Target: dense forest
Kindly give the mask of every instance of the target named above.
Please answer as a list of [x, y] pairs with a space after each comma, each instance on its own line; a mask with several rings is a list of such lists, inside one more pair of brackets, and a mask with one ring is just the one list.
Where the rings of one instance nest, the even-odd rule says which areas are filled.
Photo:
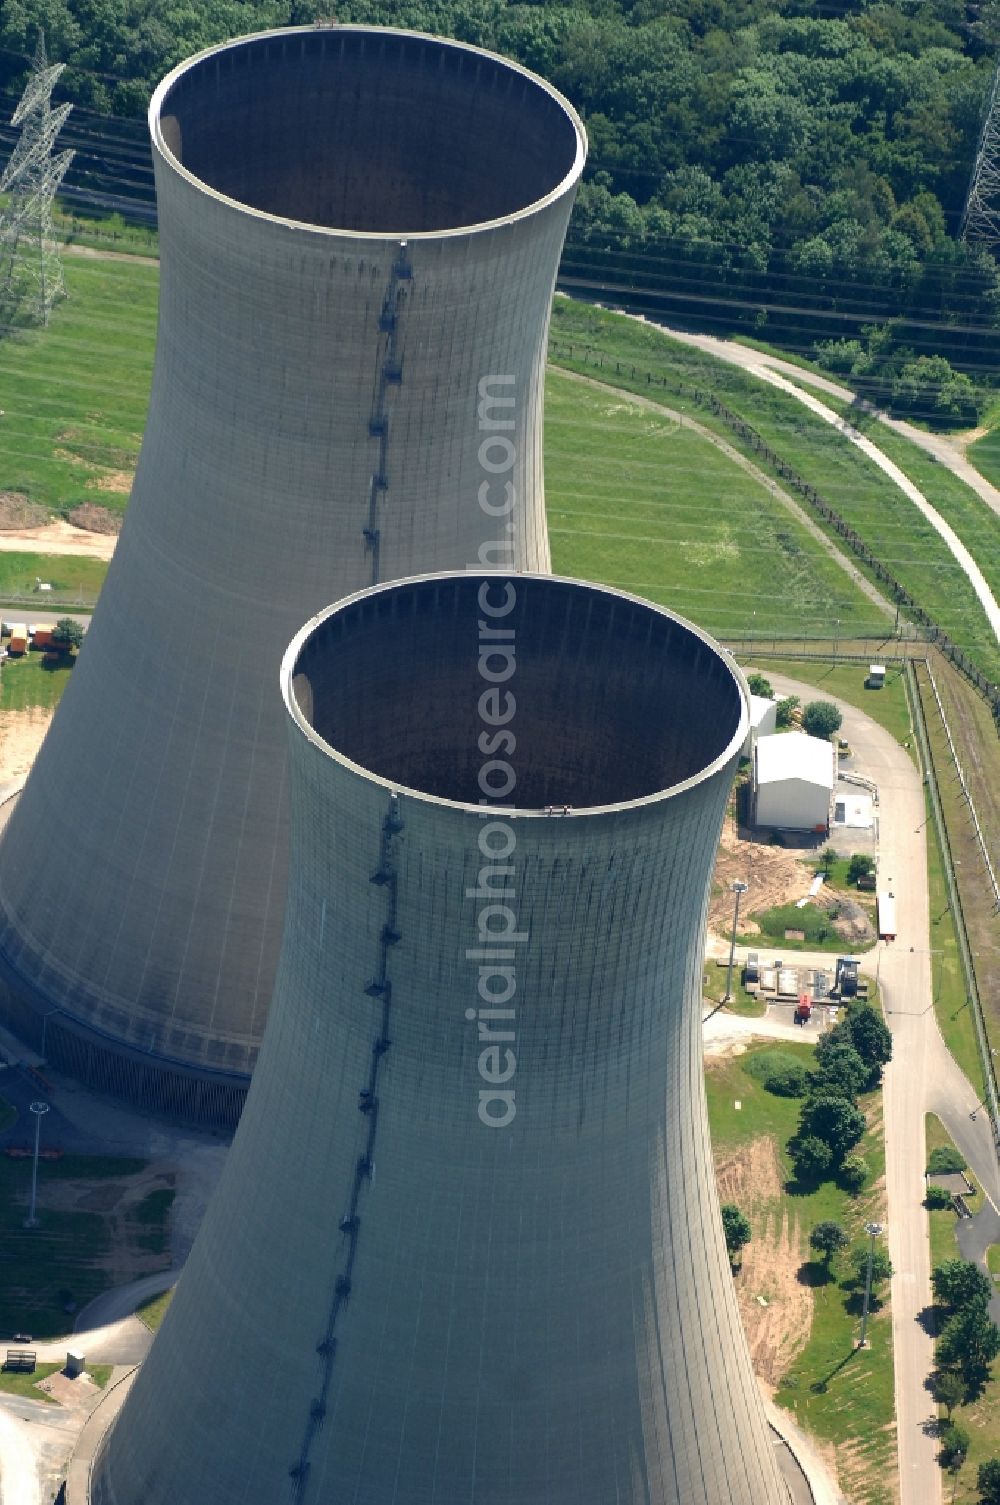
[[446, 34], [511, 55], [550, 78], [577, 106], [586, 120], [591, 151], [562, 269], [567, 286], [595, 284], [672, 318], [723, 330], [737, 328], [813, 353], [912, 412], [934, 408], [938, 420], [974, 421], [978, 397], [968, 377], [952, 371], [949, 361], [982, 383], [994, 381], [1000, 309], [1000, 271], [994, 257], [961, 244], [957, 232], [1000, 36], [1000, 0], [541, 0], [536, 5], [485, 0], [5, 0], [0, 23], [0, 92], [14, 100], [37, 29], [44, 27], [51, 55], [70, 64], [60, 87], [79, 105], [75, 128], [110, 141], [103, 168], [137, 199], [152, 193], [142, 122], [150, 90], [166, 68], [214, 40], [260, 28], [331, 15], [342, 21], [390, 23]]

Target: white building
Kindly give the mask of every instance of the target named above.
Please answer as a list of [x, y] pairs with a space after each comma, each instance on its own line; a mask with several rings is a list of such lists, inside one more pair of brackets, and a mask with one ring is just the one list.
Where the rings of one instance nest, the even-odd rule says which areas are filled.
[[754, 746], [758, 737], [776, 732], [776, 719], [777, 701], [771, 698], [750, 694], [750, 728], [740, 756], [748, 758], [752, 756]]
[[753, 760], [754, 824], [782, 829], [827, 832], [835, 773], [834, 747], [831, 741], [802, 734], [761, 735], [755, 743]]

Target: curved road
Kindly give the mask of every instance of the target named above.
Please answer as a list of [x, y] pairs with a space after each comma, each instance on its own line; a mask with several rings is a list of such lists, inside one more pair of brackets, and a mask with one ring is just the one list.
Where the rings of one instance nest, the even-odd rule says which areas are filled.
[[[884, 1076], [888, 1248], [895, 1272], [892, 1281], [892, 1312], [901, 1505], [941, 1505], [942, 1491], [935, 1439], [922, 1428], [937, 1412], [924, 1384], [933, 1364], [933, 1344], [919, 1318], [931, 1300], [928, 1224], [924, 1208], [925, 1112], [937, 1112], [967, 1159], [994, 1206], [1000, 1205], [1000, 1178], [989, 1127], [982, 1114], [974, 1121], [969, 1117], [978, 1097], [944, 1044], [933, 1009], [924, 797], [921, 776], [907, 752], [884, 730], [856, 708], [837, 701], [843, 717], [843, 734], [855, 749], [857, 765], [879, 785], [879, 886], [892, 887], [897, 899], [897, 941], [870, 952], [861, 965], [878, 978], [893, 1040], [893, 1059]], [[815, 688], [777, 674], [769, 676], [779, 694], [815, 695]]]

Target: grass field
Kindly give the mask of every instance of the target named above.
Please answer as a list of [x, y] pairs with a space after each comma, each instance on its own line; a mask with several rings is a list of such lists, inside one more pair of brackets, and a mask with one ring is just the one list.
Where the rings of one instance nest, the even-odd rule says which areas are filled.
[[[18, 606], [19, 619], [30, 620], [33, 609], [50, 613], [58, 610], [62, 604], [95, 603], [109, 568], [105, 561], [83, 557], [42, 554], [27, 552], [0, 552], [0, 602], [16, 597], [28, 597], [28, 603]], [[45, 593], [44, 600], [35, 594], [35, 584], [39, 579], [52, 585], [52, 593]], [[4, 464], [4, 451], [0, 450], [0, 465]], [[8, 608], [4, 615], [9, 619], [14, 613]], [[0, 341], [0, 354], [4, 345]]]
[[158, 1331], [160, 1327], [173, 1298], [174, 1288], [171, 1288], [159, 1295], [148, 1299], [137, 1308], [136, 1314], [145, 1325], [154, 1333]]
[[34, 707], [53, 708], [58, 703], [72, 669], [72, 662], [64, 665], [45, 666], [42, 653], [29, 653], [20, 658], [7, 659], [0, 670], [0, 711], [19, 711]]
[[995, 428], [981, 439], [970, 445], [967, 451], [967, 457], [985, 477], [995, 485], [1000, 487], [1000, 428]]
[[[761, 484], [703, 437], [669, 417], [550, 369], [546, 387], [546, 498], [554, 567], [560, 573], [595, 579], [633, 591], [665, 604], [723, 636], [739, 633], [750, 618], [762, 632], [794, 632], [814, 615], [842, 616], [875, 633], [885, 626], [884, 618], [800, 521]], [[781, 580], [781, 589], [760, 592], [754, 584], [767, 576]]]
[[127, 1180], [145, 1170], [145, 1162], [136, 1159], [65, 1156], [62, 1160], [42, 1162], [39, 1168], [39, 1227], [29, 1231], [23, 1226], [30, 1199], [31, 1160], [0, 1157], [0, 1246], [4, 1252], [0, 1285], [0, 1335], [29, 1330], [35, 1339], [55, 1338], [72, 1328], [72, 1315], [101, 1293], [128, 1278], [123, 1260], [165, 1253], [169, 1208], [160, 1203], [146, 1219], [116, 1210]]
[[[841, 1222], [855, 1246], [863, 1240], [863, 1223], [877, 1217], [884, 1222], [884, 1150], [882, 1140], [880, 1094], [862, 1099], [871, 1126], [859, 1148], [872, 1172], [869, 1188], [853, 1198], [830, 1182], [807, 1194], [787, 1187], [777, 1201], [755, 1201], [743, 1208], [758, 1233], [786, 1216], [797, 1238], [801, 1263], [796, 1279], [812, 1293], [812, 1317], [808, 1338], [778, 1385], [776, 1397], [815, 1436], [834, 1445], [842, 1481], [853, 1499], [866, 1505], [890, 1505], [896, 1466], [891, 1325], [887, 1300], [875, 1313], [869, 1327], [871, 1349], [857, 1354], [852, 1346], [859, 1327], [858, 1293], [848, 1281], [848, 1260], [834, 1261], [833, 1278], [828, 1280], [808, 1249], [808, 1232], [820, 1221], [830, 1219]], [[768, 1094], [747, 1068], [747, 1062], [769, 1046], [755, 1046], [739, 1059], [707, 1061], [706, 1080], [714, 1156], [718, 1166], [763, 1136], [775, 1140], [783, 1178], [790, 1178], [791, 1164], [783, 1146], [797, 1124], [800, 1102]], [[780, 1049], [811, 1065], [813, 1047], [782, 1042]]]
[[863, 685], [868, 673], [865, 665], [828, 662], [820, 659], [784, 659], [770, 655], [762, 656], [738, 653], [737, 658], [744, 668], [752, 672], [783, 674], [815, 688], [819, 698], [834, 697], [861, 710], [902, 744], [911, 743], [913, 730], [901, 667], [892, 667], [887, 671], [884, 688], [879, 691], [867, 691]]
[[[68, 298], [57, 305], [47, 329], [16, 332], [0, 340], [0, 490], [26, 494], [33, 502], [63, 513], [85, 500], [120, 512], [125, 506], [148, 403], [154, 341], [158, 272], [155, 263], [105, 261], [66, 257], [64, 263]], [[74, 578], [75, 560], [60, 560], [58, 569]]]
[[[971, 586], [939, 536], [897, 486], [831, 426], [807, 411], [795, 398], [669, 338], [653, 327], [572, 300], [557, 298], [552, 322], [553, 358], [572, 369], [587, 370], [626, 390], [656, 393], [646, 380], [646, 371], [702, 386], [751, 423], [768, 443], [821, 493], [951, 636], [976, 658], [985, 672], [1000, 680], [1000, 652]], [[730, 434], [707, 410], [671, 394], [666, 399], [671, 405], [696, 412], [701, 422]], [[599, 345], [605, 357], [604, 369], [595, 372], [580, 358], [586, 345]], [[849, 616], [836, 624], [840, 633], [853, 630], [855, 624]], [[817, 611], [812, 618], [813, 631], [824, 618]]]
[[[953, 1419], [969, 1432], [971, 1441], [967, 1460], [954, 1479], [954, 1492], [949, 1482], [945, 1498], [956, 1505], [978, 1505], [980, 1497], [975, 1483], [979, 1464], [990, 1458], [1000, 1456], [1000, 1378], [996, 1377], [999, 1365], [994, 1363], [992, 1377], [981, 1396], [956, 1408]], [[932, 1267], [945, 1260], [962, 1257], [956, 1238], [957, 1216], [950, 1210], [928, 1212]], [[928, 1152], [938, 1145], [953, 1146], [953, 1141], [936, 1115], [928, 1114], [925, 1119]], [[981, 1194], [969, 1202], [974, 1212], [982, 1205]], [[995, 1266], [1000, 1271], [1000, 1259]]]

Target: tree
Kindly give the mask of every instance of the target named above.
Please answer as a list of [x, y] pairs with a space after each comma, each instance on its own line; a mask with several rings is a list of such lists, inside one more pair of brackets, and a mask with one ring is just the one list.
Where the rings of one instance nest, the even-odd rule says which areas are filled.
[[869, 1003], [853, 1003], [845, 1016], [831, 1033], [836, 1033], [843, 1022], [844, 1031], [856, 1051], [869, 1069], [868, 1087], [875, 1088], [881, 1080], [881, 1069], [892, 1057], [892, 1036], [879, 1012]]
[[816, 1225], [810, 1235], [809, 1242], [812, 1249], [823, 1256], [825, 1266], [829, 1269], [833, 1256], [849, 1244], [848, 1236], [840, 1224], [832, 1220], [826, 1220]]
[[967, 1162], [958, 1149], [953, 1145], [942, 1145], [936, 1147], [932, 1150], [928, 1160], [927, 1169], [928, 1173], [958, 1173], [964, 1171], [967, 1167]]
[[989, 1366], [1000, 1352], [1000, 1329], [993, 1323], [984, 1307], [974, 1305], [958, 1311], [945, 1323], [935, 1348], [936, 1362], [943, 1368], [953, 1368], [959, 1371], [970, 1385], [980, 1382], [987, 1375]]
[[838, 1173], [838, 1180], [843, 1187], [853, 1194], [859, 1193], [865, 1185], [868, 1177], [868, 1168], [864, 1159], [858, 1155], [848, 1155], [844, 1159]]
[[751, 694], [766, 698], [773, 698], [773, 689], [766, 677], [758, 672], [747, 675], [747, 683]]
[[980, 1496], [981, 1505], [1000, 1505], [1000, 1458], [993, 1458], [979, 1465], [977, 1476], [977, 1486]]
[[830, 872], [838, 860], [839, 854], [832, 846], [828, 846], [821, 853], [819, 857], [818, 868], [826, 873]]
[[984, 1310], [988, 1307], [992, 1293], [991, 1281], [985, 1272], [976, 1264], [956, 1257], [942, 1262], [934, 1267], [932, 1274], [932, 1286], [935, 1298], [938, 1303], [953, 1312], [976, 1307]]
[[727, 1249], [732, 1262], [736, 1261], [743, 1248], [751, 1240], [751, 1227], [748, 1219], [735, 1204], [724, 1204], [721, 1209], [722, 1219]]
[[833, 1158], [830, 1148], [824, 1141], [815, 1136], [808, 1135], [792, 1142], [791, 1146], [796, 1179], [808, 1184], [822, 1180], [832, 1166]]
[[[874, 1289], [890, 1279], [893, 1273], [893, 1267], [885, 1246], [875, 1243], [872, 1259], [872, 1288]], [[852, 1261], [857, 1283], [863, 1285], [867, 1279], [869, 1247], [863, 1246], [855, 1250]]]
[[752, 1058], [753, 1064], [752, 1074], [760, 1080], [767, 1091], [782, 1097], [804, 1097], [813, 1076], [803, 1063], [785, 1051], [765, 1051]]
[[970, 1443], [969, 1433], [961, 1426], [949, 1421], [939, 1433], [941, 1444], [938, 1456], [943, 1466], [957, 1473], [965, 1461]]
[[828, 1090], [853, 1100], [864, 1088], [868, 1080], [869, 1070], [854, 1047], [845, 1040], [837, 1040], [827, 1046], [820, 1055], [819, 1045], [825, 1044], [825, 1037], [821, 1037], [817, 1050], [817, 1070], [815, 1074], [816, 1091]]
[[57, 621], [52, 633], [52, 644], [60, 652], [67, 654], [81, 646], [83, 638], [83, 627], [71, 617], [63, 617]]
[[850, 858], [847, 871], [847, 881], [851, 884], [856, 884], [860, 878], [867, 876], [873, 871], [875, 866], [874, 860], [869, 854], [855, 853]]
[[962, 1403], [966, 1397], [966, 1388], [961, 1376], [951, 1370], [943, 1370], [935, 1373], [932, 1383], [933, 1393], [935, 1400], [946, 1407], [948, 1421], [950, 1422], [954, 1407]]
[[792, 713], [800, 704], [799, 697], [792, 695], [779, 700], [776, 709], [776, 726], [781, 727], [786, 727], [792, 724]]
[[819, 700], [808, 703], [803, 710], [802, 721], [803, 728], [810, 736], [828, 740], [842, 726], [842, 715], [833, 702]]
[[829, 1091], [822, 1091], [805, 1102], [801, 1113], [799, 1134], [804, 1138], [817, 1137], [830, 1149], [832, 1163], [839, 1163], [862, 1137], [866, 1126], [865, 1116], [850, 1099]]

